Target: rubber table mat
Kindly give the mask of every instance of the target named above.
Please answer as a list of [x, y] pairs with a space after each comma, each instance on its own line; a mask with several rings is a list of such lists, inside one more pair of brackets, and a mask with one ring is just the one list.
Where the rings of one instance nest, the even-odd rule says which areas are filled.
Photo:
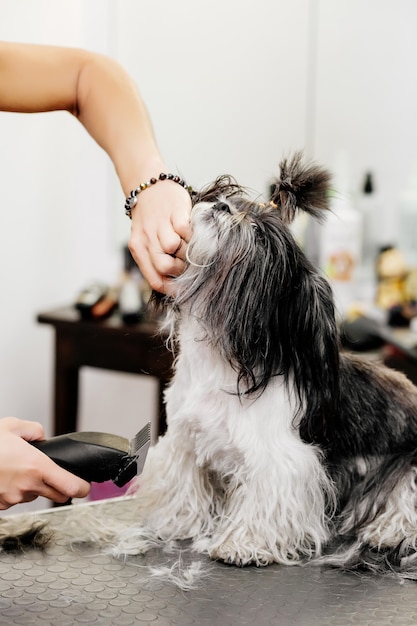
[[[347, 573], [321, 567], [279, 566], [238, 568], [211, 562], [184, 549], [181, 555], [183, 564], [200, 559], [206, 572], [196, 589], [184, 591], [169, 582], [153, 578], [147, 565], [169, 565], [177, 559], [155, 549], [147, 555], [117, 559], [90, 545], [68, 546], [64, 540], [56, 540], [44, 551], [30, 550], [23, 554], [0, 554], [0, 625], [29, 624], [64, 626], [81, 624], [111, 626], [145, 625], [160, 626], [180, 625], [217, 626], [241, 625], [274, 626], [377, 625], [381, 626], [393, 624], [397, 626], [417, 625], [417, 583], [386, 577]], [[76, 505], [93, 507], [100, 517], [112, 515], [116, 519], [129, 519], [132, 499], [123, 498], [92, 505]], [[46, 513], [55, 524], [64, 529], [70, 507], [62, 507]]]

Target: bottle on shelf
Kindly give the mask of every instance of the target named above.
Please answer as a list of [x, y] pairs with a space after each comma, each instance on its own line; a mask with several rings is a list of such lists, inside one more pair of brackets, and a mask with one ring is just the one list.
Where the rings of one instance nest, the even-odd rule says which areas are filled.
[[330, 210], [324, 223], [321, 227], [319, 233], [319, 267], [327, 276], [333, 289], [337, 310], [340, 317], [345, 317], [353, 303], [356, 301], [358, 288], [358, 272], [361, 262], [362, 236], [362, 216], [353, 204], [350, 191], [348, 160], [346, 153], [341, 152], [336, 156], [334, 171], [333, 190], [330, 194]]

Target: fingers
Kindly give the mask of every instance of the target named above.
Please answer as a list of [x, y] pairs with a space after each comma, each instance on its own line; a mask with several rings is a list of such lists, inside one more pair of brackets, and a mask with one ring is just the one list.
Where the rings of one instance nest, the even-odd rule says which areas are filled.
[[55, 469], [52, 478], [44, 478], [44, 480], [50, 480], [52, 484], [48, 484], [48, 482], [43, 482], [39, 494], [55, 502], [62, 503], [73, 498], [85, 498], [89, 493], [91, 487], [89, 483], [69, 473], [67, 477], [58, 474]]
[[41, 440], [45, 438], [45, 432], [43, 427], [40, 423], [20, 419], [12, 417], [1, 418], [0, 423], [1, 427], [20, 436], [27, 441]]
[[187, 244], [181, 236], [178, 244], [174, 251], [170, 256], [174, 257], [174, 259], [180, 259], [181, 261], [185, 261], [185, 255], [187, 248]]
[[[58, 502], [66, 501], [70, 498], [77, 498], [84, 497], [89, 494], [90, 484], [63, 469], [56, 464], [48, 457], [31, 446], [30, 454], [40, 455], [40, 470], [43, 476], [39, 481], [40, 485], [38, 494], [34, 495], [29, 491], [22, 496], [31, 499], [26, 501], [32, 500], [39, 495], [44, 496]], [[13, 417], [1, 420], [9, 430], [19, 436], [27, 442], [41, 440], [45, 438], [45, 432], [43, 426], [39, 423], [15, 418]]]
[[140, 268], [144, 276], [153, 290], [162, 293], [168, 293], [167, 288], [171, 281], [171, 277], [181, 275], [185, 265], [183, 260], [163, 252], [160, 247], [156, 249], [148, 247], [132, 245], [129, 241], [129, 248], [134, 259]]
[[174, 230], [181, 238], [185, 243], [189, 242], [191, 238], [192, 232], [190, 220], [188, 215], [185, 217], [181, 215], [176, 214], [173, 216], [172, 225]]
[[51, 459], [29, 443], [29, 441], [44, 438], [44, 431], [41, 425], [35, 422], [30, 422], [11, 417], [0, 419], [0, 509], [4, 510], [15, 504], [23, 502], [30, 502], [39, 496], [43, 496], [56, 502], [63, 503], [72, 498], [80, 498], [88, 495], [90, 488], [89, 483], [68, 472], [54, 463]]
[[58, 502], [66, 501], [71, 498], [82, 498], [88, 495], [90, 488], [90, 484], [84, 480], [78, 477], [57, 465], [45, 455], [41, 453], [44, 458], [41, 469], [42, 473], [42, 484], [41, 488], [42, 492], [39, 494]]
[[39, 478], [38, 494], [54, 501], [59, 502], [64, 502], [72, 498], [81, 498], [87, 496], [90, 490], [90, 484], [77, 476], [62, 468], [54, 462], [46, 455], [38, 449], [33, 448], [36, 459], [34, 458]]
[[0, 493], [0, 510], [6, 510], [13, 506], [17, 504], [26, 503], [32, 502], [38, 498], [40, 494], [36, 491], [22, 491], [18, 489], [5, 493]]
[[185, 264], [186, 243], [169, 225], [160, 228], [160, 233], [147, 236], [143, 231], [139, 234], [132, 228], [131, 236], [129, 242], [129, 248], [132, 255], [152, 289], [161, 293], [166, 293], [171, 282], [170, 278], [180, 275], [184, 270]]
[[[185, 260], [185, 253], [187, 245], [183, 237], [176, 231], [171, 223], [165, 223], [160, 226], [158, 234], [159, 251], [176, 259]], [[167, 258], [164, 262], [168, 263]], [[173, 267], [176, 266], [174, 262]], [[176, 273], [171, 275], [177, 275]]]
[[46, 469], [35, 466], [25, 468], [24, 474], [15, 474], [12, 481], [9, 482], [8, 488], [0, 493], [0, 510], [4, 510], [19, 503], [26, 503], [35, 500], [37, 497], [42, 496], [54, 502], [62, 504], [73, 498], [79, 498], [86, 497], [90, 490], [90, 485], [85, 481], [67, 472], [48, 459], [51, 465]]

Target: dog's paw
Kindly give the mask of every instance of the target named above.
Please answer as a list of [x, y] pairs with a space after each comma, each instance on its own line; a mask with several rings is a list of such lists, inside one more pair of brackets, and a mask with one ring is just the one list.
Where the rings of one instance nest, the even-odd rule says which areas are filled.
[[213, 560], [222, 561], [227, 564], [243, 567], [249, 565], [255, 565], [259, 567], [267, 566], [275, 561], [273, 555], [266, 550], [248, 546], [244, 547], [239, 547], [226, 543], [209, 550], [209, 555]]

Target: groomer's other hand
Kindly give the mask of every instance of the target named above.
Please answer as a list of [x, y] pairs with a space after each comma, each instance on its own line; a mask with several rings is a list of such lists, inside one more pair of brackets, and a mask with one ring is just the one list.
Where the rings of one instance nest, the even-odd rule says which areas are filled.
[[30, 441], [41, 440], [45, 438], [43, 427], [39, 423], [21, 420], [13, 417], [0, 419], [0, 511], [19, 503], [32, 501], [40, 495], [59, 503], [65, 503], [69, 498], [84, 497], [89, 493], [90, 484], [63, 469], [54, 463], [50, 458], [28, 443]]
[[183, 187], [172, 181], [161, 181], [138, 194], [138, 201], [132, 212], [132, 223], [129, 248], [142, 273], [152, 288], [161, 293], [171, 295], [173, 291], [172, 277], [181, 274], [185, 265], [186, 246], [191, 236], [190, 217], [192, 205], [190, 195]]

